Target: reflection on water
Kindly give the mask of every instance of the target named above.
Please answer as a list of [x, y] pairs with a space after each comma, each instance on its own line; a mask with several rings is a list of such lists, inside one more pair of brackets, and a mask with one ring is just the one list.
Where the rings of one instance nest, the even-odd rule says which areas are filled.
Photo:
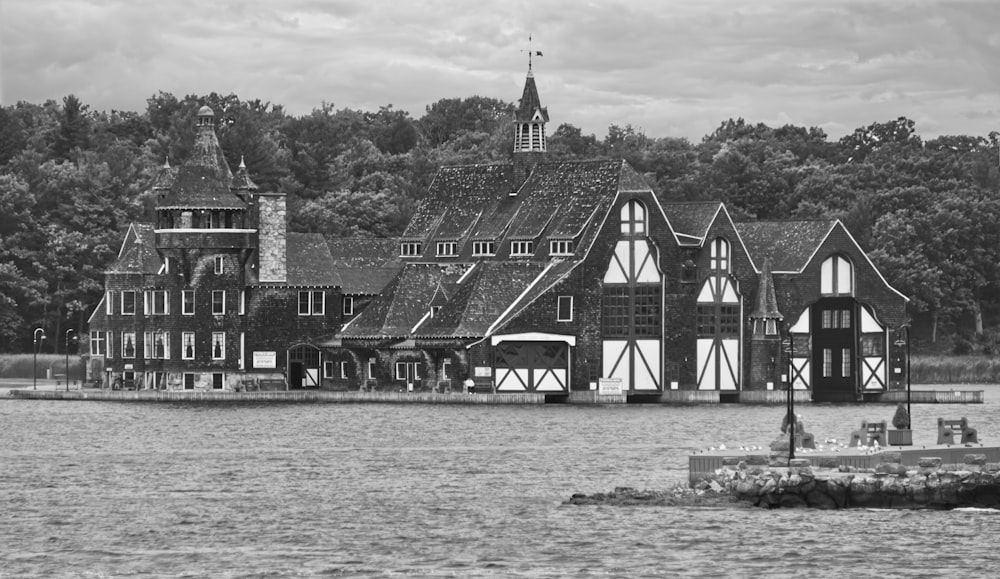
[[[182, 405], [0, 400], [0, 546], [0, 577], [103, 576], [311, 576], [334, 575], [532, 576], [843, 576], [849, 574], [921, 577], [994, 575], [1000, 565], [987, 546], [1000, 532], [1000, 512], [768, 511], [754, 509], [573, 507], [560, 504], [574, 492], [606, 492], [614, 487], [661, 488], [686, 481], [687, 453], [716, 445], [765, 444], [776, 436], [783, 408], [726, 406], [522, 407], [347, 405]], [[914, 405], [916, 445], [934, 443], [936, 418], [967, 416], [987, 445], [997, 440], [1000, 387], [989, 386], [983, 406]], [[819, 439], [846, 439], [862, 420], [891, 420], [893, 406], [802, 405], [806, 427]]]

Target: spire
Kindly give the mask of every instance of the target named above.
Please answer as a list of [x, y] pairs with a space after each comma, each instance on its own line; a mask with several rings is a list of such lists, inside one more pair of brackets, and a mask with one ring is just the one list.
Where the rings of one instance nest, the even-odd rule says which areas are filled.
[[770, 258], [765, 258], [760, 272], [757, 294], [756, 306], [750, 317], [754, 324], [754, 335], [777, 333], [768, 330], [776, 325], [773, 323], [782, 320], [783, 316], [778, 309], [771, 267]]
[[[529, 66], [521, 99], [515, 114], [515, 136], [513, 152], [515, 171], [521, 178], [526, 178], [535, 164], [543, 160], [546, 149], [545, 126], [549, 119], [547, 109], [542, 106], [532, 70], [531, 58], [532, 53], [529, 49]], [[542, 55], [538, 50], [537, 55]]]

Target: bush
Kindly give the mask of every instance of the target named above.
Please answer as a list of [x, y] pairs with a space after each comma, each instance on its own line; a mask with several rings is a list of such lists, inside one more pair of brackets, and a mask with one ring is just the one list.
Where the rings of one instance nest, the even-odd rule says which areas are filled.
[[904, 403], [898, 404], [894, 415], [891, 421], [895, 429], [906, 429], [910, 428], [910, 418]]

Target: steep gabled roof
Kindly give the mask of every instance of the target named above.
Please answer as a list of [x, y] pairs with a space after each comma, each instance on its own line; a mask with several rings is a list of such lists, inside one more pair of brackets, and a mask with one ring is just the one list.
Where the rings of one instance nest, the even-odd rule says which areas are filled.
[[799, 272], [807, 265], [808, 261], [835, 225], [837, 221], [823, 220], [807, 220], [803, 221], [778, 221], [738, 222], [734, 224], [748, 252], [755, 263], [762, 263], [765, 258], [769, 259], [774, 272]]
[[418, 207], [402, 237], [406, 239], [424, 239], [432, 235], [439, 237], [458, 237], [482, 216], [484, 209], [494, 207], [515, 188], [513, 166], [509, 164], [486, 164], [448, 167], [441, 168], [430, 185], [428, 194]]
[[373, 300], [362, 313], [344, 328], [338, 336], [344, 338], [404, 338], [409, 336], [413, 328], [427, 315], [440, 284], [454, 284], [469, 266], [459, 264], [445, 265], [418, 263], [411, 263], [405, 265], [396, 277], [386, 286], [381, 295]]
[[489, 328], [510, 306], [538, 276], [546, 265], [538, 262], [485, 261], [478, 264], [458, 286], [448, 302], [434, 316], [415, 329], [415, 337], [432, 338], [459, 338], [484, 337]]
[[109, 274], [157, 274], [163, 263], [155, 248], [155, 235], [152, 223], [134, 223], [129, 226], [116, 259], [105, 272]]
[[676, 234], [698, 238], [703, 240], [716, 215], [722, 202], [714, 201], [704, 202], [681, 202], [664, 204], [663, 208]]
[[286, 237], [286, 253], [287, 285], [292, 286], [341, 286], [341, 280], [336, 270], [325, 239], [322, 234], [288, 233]]
[[501, 329], [556, 284], [562, 280], [580, 264], [583, 260], [567, 260], [550, 262], [540, 271], [538, 275], [510, 305], [507, 309], [488, 329], [487, 334], [492, 334]]
[[385, 287], [398, 273], [403, 266], [399, 258], [399, 238], [327, 238], [327, 243], [336, 272], [339, 276], [343, 293], [357, 295], [374, 295], [380, 293]]
[[553, 237], [576, 237], [587, 223], [591, 222], [597, 207], [608, 208], [620, 188], [625, 164], [619, 160], [596, 160], [537, 164], [517, 194], [521, 201], [521, 205], [508, 232], [508, 237], [534, 239], [544, 232]]

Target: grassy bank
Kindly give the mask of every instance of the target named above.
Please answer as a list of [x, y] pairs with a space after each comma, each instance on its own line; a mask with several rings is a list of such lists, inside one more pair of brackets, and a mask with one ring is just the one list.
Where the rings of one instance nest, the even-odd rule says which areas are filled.
[[[53, 376], [66, 374], [66, 359], [65, 355], [45, 354], [38, 354], [36, 365], [33, 354], [6, 354], [0, 356], [0, 378], [9, 378], [32, 379], [33, 368], [35, 371], [35, 378], [45, 379], [50, 369]], [[68, 359], [70, 376], [74, 380], [80, 380], [84, 373], [83, 361], [79, 356], [71, 354]]]
[[938, 356], [914, 356], [911, 361], [912, 383], [917, 384], [1000, 384], [1000, 358], [980, 356]]

